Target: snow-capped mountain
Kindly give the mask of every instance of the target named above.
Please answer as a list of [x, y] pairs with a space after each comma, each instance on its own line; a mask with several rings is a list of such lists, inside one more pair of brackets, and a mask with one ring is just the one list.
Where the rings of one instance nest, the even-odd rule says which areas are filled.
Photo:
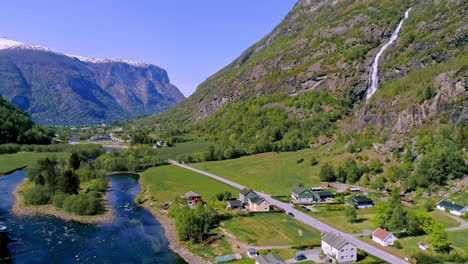
[[0, 94], [12, 103], [16, 104], [31, 114], [34, 120], [40, 123], [55, 124], [71, 124], [95, 122], [107, 122], [127, 119], [142, 115], [150, 115], [166, 110], [184, 99], [182, 93], [171, 83], [165, 70], [154, 65], [126, 60], [116, 59], [101, 59], [89, 58], [61, 53], [42, 46], [27, 44], [4, 38], [0, 38]]

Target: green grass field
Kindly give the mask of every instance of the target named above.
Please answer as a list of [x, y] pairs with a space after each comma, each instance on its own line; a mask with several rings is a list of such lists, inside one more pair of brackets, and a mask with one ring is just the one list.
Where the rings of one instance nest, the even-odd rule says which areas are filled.
[[156, 150], [162, 158], [167, 159], [176, 159], [179, 155], [187, 153], [202, 152], [208, 151], [209, 146], [213, 144], [211, 143], [206, 141], [197, 140], [193, 141], [189, 141], [181, 143], [176, 143], [175, 146], [171, 147], [167, 147], [160, 149]]
[[[353, 157], [356, 155], [349, 153], [343, 154], [342, 146], [336, 146], [331, 150], [327, 147], [323, 147], [319, 149], [306, 149], [295, 152], [265, 153], [242, 157], [237, 159], [209, 162], [206, 163], [207, 171], [228, 179], [258, 191], [275, 195], [290, 195], [292, 189], [298, 186], [299, 184], [303, 184], [307, 187], [321, 185], [319, 175], [321, 167], [324, 163], [328, 162], [334, 165], [341, 164], [349, 157]], [[368, 156], [370, 160], [378, 157], [375, 152], [367, 151], [359, 154]], [[316, 166], [310, 166], [310, 160], [312, 157], [316, 157], [319, 162]], [[205, 165], [201, 163], [189, 165], [196, 168], [204, 170]], [[303, 163], [296, 163], [300, 159], [304, 159]]]
[[214, 197], [216, 193], [228, 191], [232, 193], [233, 197], [237, 197], [239, 190], [230, 186], [200, 174], [173, 165], [169, 165], [149, 169], [142, 173], [141, 182], [146, 191], [148, 191], [156, 200], [158, 204], [168, 201], [172, 201], [176, 197], [183, 195], [187, 192], [193, 191], [201, 195], [206, 202], [211, 206], [218, 208], [224, 208], [227, 203], [217, 201]]
[[453, 246], [460, 247], [458, 248], [463, 249], [468, 255], [468, 230], [464, 229], [466, 230], [463, 230], [448, 232], [448, 237]]
[[275, 246], [298, 245], [303, 245], [320, 243], [320, 232], [312, 228], [301, 223], [288, 215], [280, 213], [262, 213], [247, 217], [235, 217], [224, 222], [222, 226], [228, 232], [234, 235], [238, 240], [248, 244], [262, 246]]
[[358, 234], [364, 232], [364, 230], [374, 230], [378, 227], [374, 220], [376, 213], [376, 207], [357, 210], [357, 215], [358, 221], [354, 223], [350, 223], [347, 219], [345, 215], [344, 210], [339, 211], [335, 211], [327, 210], [325, 206], [318, 206], [314, 207], [320, 212], [309, 212], [310, 215], [338, 229], [348, 233], [353, 233]]
[[36, 160], [42, 159], [48, 157], [53, 157], [59, 160], [62, 159], [68, 159], [70, 153], [60, 152], [20, 152], [13, 154], [0, 154], [0, 174], [9, 172], [16, 169], [32, 165], [38, 161]]

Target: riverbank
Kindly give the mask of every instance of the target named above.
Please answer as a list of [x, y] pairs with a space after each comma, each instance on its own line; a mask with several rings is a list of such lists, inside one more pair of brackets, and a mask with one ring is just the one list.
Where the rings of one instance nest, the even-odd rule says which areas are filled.
[[107, 192], [104, 197], [105, 209], [105, 213], [101, 215], [91, 216], [83, 216], [71, 214], [67, 212], [63, 211], [59, 209], [53, 205], [49, 204], [48, 205], [30, 206], [26, 205], [22, 196], [19, 192], [27, 179], [25, 179], [14, 189], [13, 194], [15, 200], [12, 208], [12, 212], [16, 215], [21, 216], [28, 216], [47, 215], [56, 217], [61, 219], [65, 221], [73, 221], [85, 224], [96, 224], [106, 222], [111, 222], [115, 217], [114, 212], [109, 203], [109, 193]]
[[174, 219], [171, 218], [164, 214], [155, 206], [153, 202], [151, 202], [147, 199], [141, 206], [149, 210], [150, 212], [162, 226], [164, 230], [165, 235], [169, 242], [169, 246], [171, 250], [180, 255], [184, 260], [190, 264], [211, 264], [213, 263], [205, 260], [201, 257], [192, 253], [186, 248], [182, 244], [179, 240], [177, 236]]
[[1, 176], [5, 176], [7, 175], [26, 168], [29, 166], [22, 166], [24, 167], [17, 168], [10, 171], [4, 172], [5, 173], [0, 173], [0, 178]]

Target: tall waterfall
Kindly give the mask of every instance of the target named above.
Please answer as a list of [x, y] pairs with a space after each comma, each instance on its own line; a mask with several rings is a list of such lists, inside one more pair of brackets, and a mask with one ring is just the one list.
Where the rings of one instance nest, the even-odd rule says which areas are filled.
[[402, 27], [404, 21], [408, 18], [409, 14], [409, 13], [412, 8], [410, 8], [405, 12], [404, 17], [400, 22], [388, 41], [384, 44], [377, 54], [375, 58], [371, 67], [370, 82], [370, 87], [369, 87], [367, 92], [366, 99], [369, 100], [373, 94], [377, 91], [379, 79], [378, 74], [379, 60], [382, 55], [385, 51], [398, 37], [398, 35]]

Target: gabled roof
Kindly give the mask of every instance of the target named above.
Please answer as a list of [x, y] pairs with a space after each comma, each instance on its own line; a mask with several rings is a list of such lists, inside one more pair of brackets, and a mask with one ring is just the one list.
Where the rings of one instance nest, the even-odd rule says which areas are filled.
[[245, 196], [246, 195], [252, 192], [254, 193], [255, 192], [251, 189], [249, 188], [245, 188], [241, 190], [240, 193], [241, 194]]
[[201, 196], [194, 192], [190, 191], [191, 192], [188, 192], [184, 195], [188, 198], [193, 197], [201, 197]]
[[437, 203], [437, 206], [442, 206], [440, 207], [446, 208], [450, 210], [461, 212], [468, 209], [465, 209], [468, 207], [461, 205], [445, 200], [442, 200]]
[[232, 207], [238, 207], [242, 206], [242, 201], [238, 200], [230, 200], [226, 202]]
[[293, 193], [298, 194], [300, 194], [306, 191], [307, 190], [303, 187], [297, 187], [293, 189]]
[[334, 196], [333, 193], [332, 193], [329, 191], [320, 191], [322, 192], [318, 192], [318, 196], [320, 197], [322, 196], [329, 197]]
[[256, 261], [260, 264], [280, 264], [285, 263], [284, 259], [283, 259], [278, 255], [274, 253], [270, 253], [266, 255], [261, 255], [256, 258]]
[[338, 234], [333, 232], [329, 232], [322, 237], [322, 241], [326, 242], [329, 245], [338, 250], [348, 244], [352, 244]]
[[256, 204], [259, 205], [266, 200], [258, 196], [256, 196], [254, 197], [249, 199], [250, 201], [251, 202]]
[[365, 196], [361, 196], [359, 195], [354, 197], [353, 196], [353, 201], [359, 203], [373, 203], [373, 200], [372, 199]]
[[378, 238], [383, 241], [388, 238], [388, 237], [392, 235], [392, 233], [385, 230], [379, 227], [380, 228], [378, 228], [371, 234], [374, 236]]

